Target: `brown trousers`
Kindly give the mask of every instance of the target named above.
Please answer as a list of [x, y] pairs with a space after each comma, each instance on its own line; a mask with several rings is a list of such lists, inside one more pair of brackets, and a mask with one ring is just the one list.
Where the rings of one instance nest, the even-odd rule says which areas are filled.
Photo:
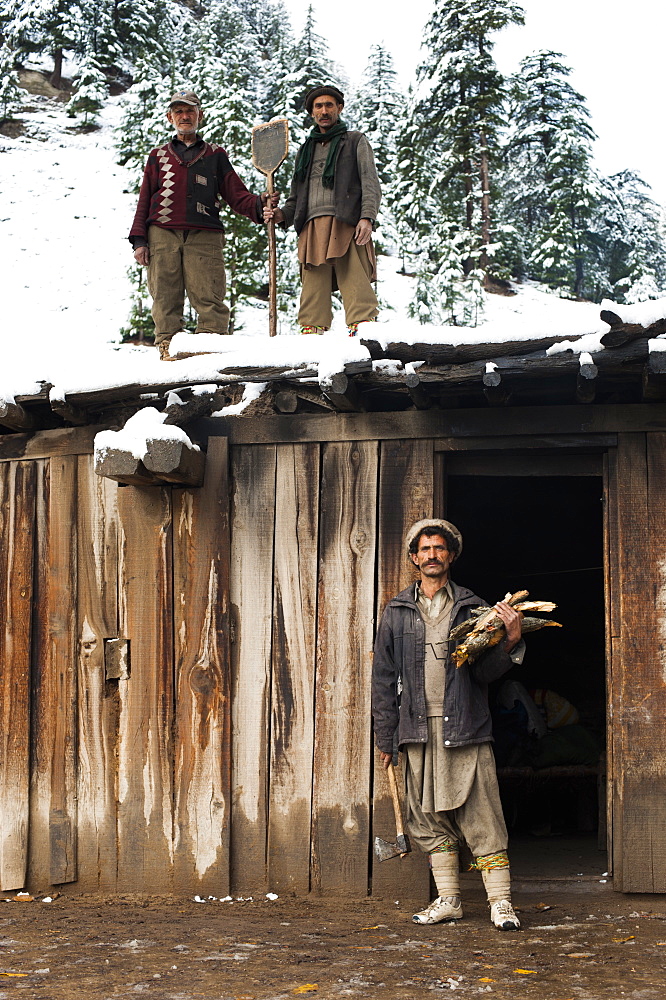
[[183, 328], [183, 313], [185, 292], [198, 317], [196, 332], [227, 333], [229, 324], [229, 310], [224, 301], [226, 282], [223, 252], [225, 238], [223, 232], [206, 230], [171, 230], [151, 225], [148, 231], [150, 255], [148, 269], [148, 289], [153, 299], [152, 314], [155, 325], [155, 344], [168, 339]]
[[353, 239], [344, 257], [336, 258], [334, 266], [326, 263], [310, 268], [301, 267], [302, 288], [298, 321], [301, 326], [315, 326], [330, 327], [332, 322], [331, 298], [334, 276], [340, 290], [345, 310], [345, 322], [349, 325], [374, 319], [378, 314], [378, 302], [370, 280], [372, 270], [365, 246], [358, 246]]

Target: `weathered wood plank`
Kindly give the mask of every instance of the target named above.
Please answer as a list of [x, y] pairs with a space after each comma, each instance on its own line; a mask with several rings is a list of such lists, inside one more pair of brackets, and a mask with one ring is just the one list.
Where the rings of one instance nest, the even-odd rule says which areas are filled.
[[100, 427], [91, 426], [80, 428], [62, 428], [40, 431], [32, 434], [24, 433], [0, 436], [0, 463], [26, 458], [37, 459], [49, 458], [56, 455], [67, 455], [90, 454], [94, 451], [94, 438]]
[[47, 464], [35, 463], [39, 481], [38, 487], [37, 552], [35, 590], [36, 621], [34, 626], [30, 843], [30, 876], [46, 885], [75, 881], [77, 877], [77, 723], [76, 714], [77, 680], [76, 671], [77, 649], [76, 611], [77, 575], [76, 507], [77, 501], [77, 458], [71, 456], [54, 458]]
[[[404, 538], [410, 526], [420, 519], [433, 516], [434, 472], [434, 457], [432, 440], [383, 442], [380, 451], [378, 549], [378, 579], [376, 617], [378, 623], [388, 601], [405, 588], [416, 577], [405, 555]], [[413, 852], [403, 859], [380, 863], [373, 854], [372, 894], [407, 901], [420, 908], [429, 901], [429, 870], [426, 856], [414, 846]], [[395, 820], [386, 773], [374, 750], [373, 836], [388, 840], [395, 840]], [[397, 772], [401, 795], [404, 799], [402, 766]]]
[[619, 734], [619, 725], [615, 722], [617, 678], [621, 662], [619, 587], [620, 574], [619, 569], [617, 493], [617, 449], [611, 449], [604, 458], [604, 569], [605, 625], [606, 691], [607, 696], [606, 713], [606, 844], [599, 846], [607, 848], [607, 868], [615, 878], [613, 841], [617, 833], [614, 827], [614, 811], [619, 824], [619, 810], [614, 810], [616, 744]]
[[623, 464], [619, 493], [621, 530], [619, 541], [622, 575], [620, 596], [623, 632], [622, 695], [622, 891], [666, 892], [666, 860], [663, 849], [663, 833], [666, 820], [666, 747], [660, 727], [654, 723], [666, 717], [666, 626], [666, 568], [662, 554], [666, 549], [666, 434], [648, 434], [646, 440], [633, 436], [619, 446], [618, 465]]
[[[550, 452], [561, 449], [578, 449], [587, 453], [604, 453], [607, 449], [617, 447], [617, 434], [609, 433], [592, 433], [588, 435], [581, 434], [521, 435], [478, 437], [439, 438], [434, 441], [434, 450], [450, 453], [456, 452], [523, 450], [542, 450]], [[534, 461], [531, 456], [529, 462]]]
[[666, 543], [666, 512], [664, 505], [663, 435], [650, 436], [649, 447], [644, 435], [621, 435], [618, 444], [617, 489], [620, 615], [622, 659], [617, 676], [613, 662], [615, 724], [619, 726], [619, 752], [613, 757], [623, 765], [616, 775], [616, 808], [620, 813], [621, 838], [615, 837], [614, 886], [623, 891], [666, 892], [666, 864], [661, 847], [664, 815], [660, 803], [666, 790], [666, 754], [660, 732], [655, 732], [654, 719], [663, 718], [666, 708], [666, 666], [662, 649], [663, 639], [659, 624], [664, 605], [664, 585], [662, 560], [650, 558], [650, 554], [664, 551]]
[[175, 793], [174, 838], [174, 890], [227, 896], [229, 889], [229, 856], [231, 821], [231, 695], [229, 610], [229, 517], [228, 452], [226, 438], [213, 439], [207, 458], [205, 481], [201, 490], [173, 490], [174, 518], [174, 626], [176, 677], [174, 789]]
[[367, 893], [369, 872], [371, 732], [370, 699], [374, 605], [374, 576], [377, 482], [377, 442], [327, 444], [323, 451], [321, 502], [319, 590], [313, 805], [313, 889], [323, 892]]
[[269, 701], [270, 687], [276, 452], [275, 446], [239, 448], [232, 450], [232, 504], [230, 597], [233, 621], [232, 670], [233, 681], [232, 696], [232, 890], [243, 895], [266, 889], [267, 785], [269, 762]]
[[119, 682], [120, 706], [118, 819], [118, 887], [120, 891], [131, 891], [139, 884], [143, 891], [164, 891], [172, 882], [172, 736], [173, 714], [172, 555], [170, 490], [140, 487], [121, 489], [118, 496], [118, 507], [122, 536], [120, 567], [121, 595], [119, 633], [131, 641], [131, 676]]
[[117, 885], [117, 847], [118, 750], [120, 706], [119, 683], [113, 680], [107, 681], [105, 671], [105, 639], [118, 637], [118, 490], [116, 484], [95, 475], [92, 454], [78, 458], [77, 536], [78, 540], [78, 717], [78, 886], [81, 890], [115, 892]]
[[30, 699], [30, 669], [33, 574], [33, 543], [35, 522], [36, 472], [34, 463], [13, 463], [0, 469], [0, 605], [2, 610], [0, 629], [0, 889], [19, 889], [25, 884], [28, 855]]
[[389, 412], [372, 412], [361, 414], [300, 414], [251, 418], [240, 416], [210, 418], [199, 422], [196, 429], [204, 434], [228, 436], [231, 444], [262, 444], [306, 441], [381, 440], [416, 438], [452, 438], [525, 436], [525, 429], [529, 428], [532, 435], [587, 435], [650, 430], [666, 430], [666, 406], [659, 404], [619, 404], [615, 405], [573, 406], [512, 407], [503, 409], [500, 420], [497, 413], [487, 409], [461, 409]]
[[282, 445], [277, 452], [275, 548], [273, 622], [270, 795], [268, 838], [268, 884], [271, 890], [281, 893], [290, 892], [303, 895], [310, 889], [310, 846], [316, 622], [317, 594], [317, 554], [319, 495], [319, 445]]
[[[565, 340], [564, 334], [532, 340], [519, 340], [488, 344], [436, 344], [418, 343], [408, 344], [400, 341], [390, 342], [384, 347], [377, 342], [368, 338], [362, 338], [361, 343], [368, 348], [373, 360], [387, 359], [398, 360], [404, 363], [424, 360], [428, 364], [444, 364], [459, 365], [477, 361], [485, 361], [500, 357], [539, 352]], [[569, 338], [575, 340], [580, 338]]]

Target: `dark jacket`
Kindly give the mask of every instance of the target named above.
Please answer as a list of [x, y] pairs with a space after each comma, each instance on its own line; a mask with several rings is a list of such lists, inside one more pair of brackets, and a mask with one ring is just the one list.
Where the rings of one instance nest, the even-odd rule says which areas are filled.
[[[334, 187], [335, 218], [355, 227], [362, 216], [363, 209], [372, 213], [368, 218], [375, 220], [379, 202], [379, 184], [373, 162], [371, 171], [377, 194], [371, 199], [373, 203], [372, 207], [363, 204], [365, 194], [357, 160], [357, 152], [362, 133], [355, 131], [349, 131], [341, 137], [336, 161]], [[296, 232], [300, 234], [308, 219], [308, 197], [310, 176], [299, 182], [294, 175], [289, 196], [282, 207], [284, 217], [283, 228], [287, 228], [293, 223]]]
[[[415, 585], [413, 584], [388, 603], [381, 620], [375, 643], [372, 686], [372, 708], [376, 742], [379, 750], [391, 754], [397, 746], [409, 743], [426, 743], [428, 738], [425, 692], [425, 626], [415, 600]], [[458, 669], [450, 657], [455, 643], [451, 642], [446, 667], [445, 700], [442, 713], [443, 737], [446, 746], [461, 746], [492, 741], [492, 728], [487, 693], [488, 683], [500, 677], [522, 658], [522, 643], [515, 647], [511, 655], [505, 651], [503, 642], [489, 649], [472, 664], [466, 663]], [[468, 589], [452, 584], [454, 600], [450, 623], [451, 629], [471, 617], [471, 608], [488, 605]]]

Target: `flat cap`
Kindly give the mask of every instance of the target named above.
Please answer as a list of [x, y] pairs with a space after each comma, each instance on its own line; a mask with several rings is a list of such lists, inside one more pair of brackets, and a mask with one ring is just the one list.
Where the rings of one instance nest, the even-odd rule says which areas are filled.
[[173, 94], [169, 104], [170, 109], [174, 104], [182, 103], [198, 107], [200, 107], [201, 103], [197, 95], [190, 91], [180, 91]]
[[422, 534], [425, 529], [432, 528], [438, 528], [452, 537], [457, 544], [456, 558], [461, 554], [463, 546], [463, 540], [460, 531], [449, 521], [442, 519], [424, 519], [417, 522], [410, 528], [405, 537], [405, 546], [408, 553], [412, 542]]

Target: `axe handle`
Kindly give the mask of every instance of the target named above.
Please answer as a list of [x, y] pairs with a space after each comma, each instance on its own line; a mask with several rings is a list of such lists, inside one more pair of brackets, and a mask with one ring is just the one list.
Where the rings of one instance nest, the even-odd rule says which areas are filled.
[[388, 766], [387, 770], [396, 823], [396, 831], [398, 838], [404, 834], [403, 826], [402, 812], [399, 798], [394, 766], [392, 762]]
[[[268, 244], [269, 258], [268, 262], [269, 270], [269, 336], [276, 336], [277, 332], [277, 271], [276, 248], [275, 222], [272, 218], [268, 224]], [[267, 173], [267, 190], [269, 197], [274, 193], [273, 172]]]

